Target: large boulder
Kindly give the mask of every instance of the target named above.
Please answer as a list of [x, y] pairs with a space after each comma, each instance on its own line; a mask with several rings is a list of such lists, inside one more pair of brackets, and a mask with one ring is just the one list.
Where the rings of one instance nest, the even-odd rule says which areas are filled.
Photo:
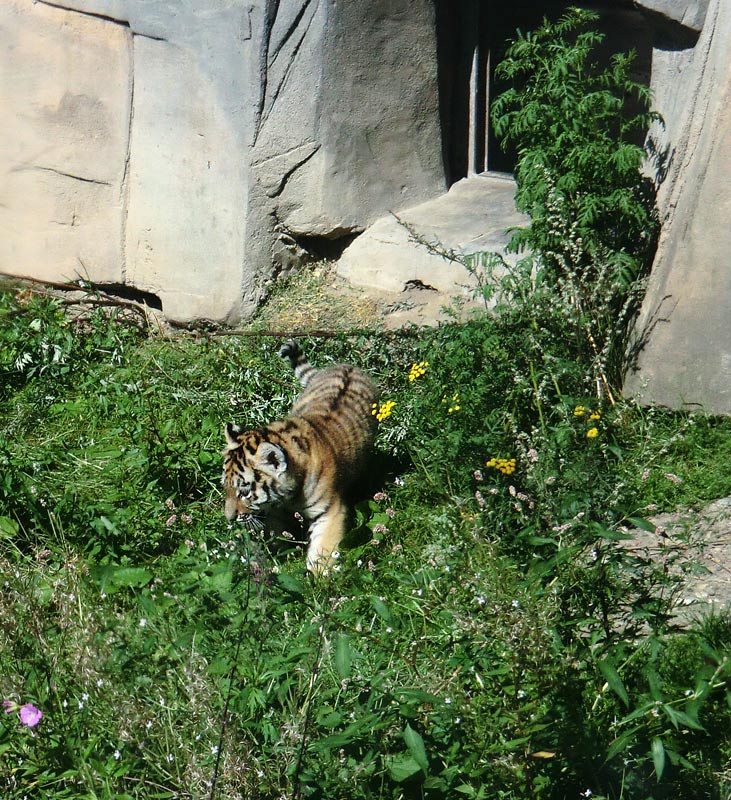
[[480, 253], [498, 252], [505, 255], [505, 248], [511, 237], [509, 229], [527, 224], [528, 218], [516, 210], [514, 199], [516, 188], [514, 180], [509, 175], [481, 174], [457, 182], [445, 193], [436, 198], [379, 219], [347, 248], [338, 262], [338, 274], [356, 286], [398, 294], [418, 285], [437, 294], [442, 303], [447, 303], [453, 296], [469, 301], [478, 287], [478, 279], [487, 275], [477, 266], [476, 272], [470, 274], [464, 265], [467, 257]]
[[731, 4], [722, 0], [710, 0], [703, 29], [694, 47], [679, 49], [655, 49], [653, 56], [653, 82], [657, 107], [666, 119], [665, 129], [654, 131], [655, 144], [661, 159], [660, 186], [658, 200], [663, 226], [653, 270], [637, 328], [638, 367], [627, 376], [626, 392], [642, 400], [675, 408], [702, 409], [711, 413], [731, 414], [731, 270], [728, 263], [731, 250], [731, 100]]
[[245, 4], [228, 0], [172, 4], [164, 0], [5, 0], [0, 6], [0, 105], [4, 119], [0, 138], [0, 272], [54, 280], [89, 279], [97, 283], [126, 286], [158, 296], [165, 315], [179, 319], [202, 317], [232, 320], [255, 310], [275, 272], [287, 268], [291, 250], [303, 251], [315, 240], [332, 240], [363, 229], [387, 209], [418, 202], [445, 188], [440, 136], [433, 4], [428, 0], [377, 0], [367, 3], [314, 3], [309, 0], [254, 0]]
[[274, 261], [275, 270], [286, 271], [292, 249], [340, 239], [345, 243], [387, 211], [430, 198], [446, 188], [442, 158], [433, 3], [425, 0], [374, 0], [368, 3], [284, 3], [263, 24], [261, 47], [261, 93], [252, 141], [252, 177], [248, 211], [251, 228], [246, 255], [256, 262]]

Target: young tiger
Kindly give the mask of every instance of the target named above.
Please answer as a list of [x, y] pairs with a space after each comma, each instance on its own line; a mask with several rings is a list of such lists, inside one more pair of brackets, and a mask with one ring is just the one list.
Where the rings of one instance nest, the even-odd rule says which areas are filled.
[[348, 513], [344, 494], [362, 469], [373, 438], [376, 421], [372, 413], [373, 404], [377, 401], [377, 390], [373, 381], [356, 367], [340, 364], [317, 370], [309, 362], [296, 342], [290, 340], [281, 349], [279, 355], [288, 359], [304, 389], [296, 400], [288, 417], [259, 429], [246, 431], [230, 422], [225, 429], [227, 445], [224, 451], [223, 482], [225, 489], [225, 514], [228, 520], [270, 515], [279, 511], [300, 512], [309, 524], [308, 569], [316, 574], [327, 568], [345, 533]]

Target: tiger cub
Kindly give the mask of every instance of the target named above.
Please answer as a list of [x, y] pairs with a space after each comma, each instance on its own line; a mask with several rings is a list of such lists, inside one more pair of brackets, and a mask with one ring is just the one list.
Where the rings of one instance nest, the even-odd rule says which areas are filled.
[[379, 396], [374, 382], [356, 367], [340, 364], [318, 369], [311, 365], [295, 341], [287, 341], [278, 354], [289, 360], [297, 378], [304, 388], [294, 404], [288, 417], [259, 429], [246, 431], [231, 422], [225, 428], [227, 445], [224, 451], [223, 482], [225, 489], [225, 514], [228, 520], [270, 515], [282, 510], [301, 513], [309, 526], [307, 568], [317, 575], [329, 566], [346, 530], [348, 511], [343, 495], [362, 469], [373, 439], [376, 421], [371, 409]]

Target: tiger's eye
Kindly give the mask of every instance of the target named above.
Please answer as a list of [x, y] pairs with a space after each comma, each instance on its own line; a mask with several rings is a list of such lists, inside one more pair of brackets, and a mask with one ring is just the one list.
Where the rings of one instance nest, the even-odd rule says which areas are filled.
[[237, 493], [237, 496], [241, 499], [247, 498], [251, 495], [252, 491], [251, 484], [247, 483], [239, 486]]

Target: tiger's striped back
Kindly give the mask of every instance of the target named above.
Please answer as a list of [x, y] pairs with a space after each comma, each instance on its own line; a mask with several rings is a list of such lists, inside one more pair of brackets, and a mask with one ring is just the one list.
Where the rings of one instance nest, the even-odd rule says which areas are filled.
[[377, 399], [377, 390], [371, 378], [354, 366], [339, 364], [317, 369], [310, 364], [296, 342], [290, 341], [281, 348], [280, 355], [289, 360], [303, 388], [288, 417], [257, 430], [246, 431], [232, 424], [226, 427], [227, 447], [224, 453], [223, 483], [226, 490], [225, 512], [229, 519], [254, 515], [268, 516], [278, 510], [299, 511], [309, 523], [308, 569], [318, 573], [329, 563], [345, 532], [347, 516], [344, 494], [363, 467], [372, 443], [376, 422], [371, 410]]
[[315, 369], [309, 362], [296, 344], [292, 342], [283, 347], [281, 354], [290, 359], [296, 375], [305, 388], [293, 405], [290, 416], [304, 419], [312, 426], [313, 432], [323, 446], [331, 448], [333, 464], [337, 466], [339, 479], [346, 483], [361, 463], [364, 453], [370, 446], [374, 435], [376, 422], [371, 410], [378, 395], [373, 381], [358, 368], [343, 364], [333, 365], [323, 369]]

